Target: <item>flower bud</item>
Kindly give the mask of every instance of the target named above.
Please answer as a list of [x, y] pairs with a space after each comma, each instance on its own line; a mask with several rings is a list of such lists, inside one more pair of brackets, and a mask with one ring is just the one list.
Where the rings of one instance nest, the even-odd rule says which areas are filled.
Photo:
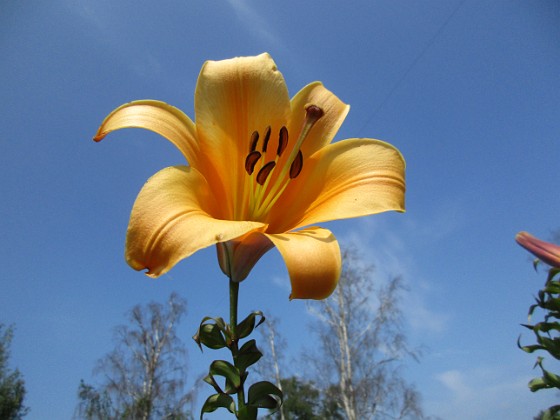
[[526, 232], [521, 232], [516, 235], [515, 239], [517, 243], [530, 252], [543, 262], [553, 267], [560, 268], [560, 246], [547, 242], [541, 240]]

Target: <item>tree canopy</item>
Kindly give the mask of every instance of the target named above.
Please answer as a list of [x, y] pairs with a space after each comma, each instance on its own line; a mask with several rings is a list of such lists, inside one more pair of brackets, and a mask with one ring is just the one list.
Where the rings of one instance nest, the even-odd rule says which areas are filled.
[[24, 381], [22, 376], [18, 369], [10, 370], [9, 366], [10, 348], [11, 342], [13, 338], [13, 327], [7, 327], [3, 324], [0, 324], [0, 419], [11, 420], [17, 420], [22, 418], [29, 410], [24, 404], [24, 400], [26, 392]]

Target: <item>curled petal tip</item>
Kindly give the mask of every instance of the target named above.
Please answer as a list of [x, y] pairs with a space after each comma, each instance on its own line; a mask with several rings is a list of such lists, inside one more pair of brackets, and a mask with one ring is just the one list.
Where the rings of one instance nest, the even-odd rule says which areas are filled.
[[107, 132], [97, 133], [93, 138], [93, 141], [98, 142], [99, 142], [105, 138], [107, 134]]

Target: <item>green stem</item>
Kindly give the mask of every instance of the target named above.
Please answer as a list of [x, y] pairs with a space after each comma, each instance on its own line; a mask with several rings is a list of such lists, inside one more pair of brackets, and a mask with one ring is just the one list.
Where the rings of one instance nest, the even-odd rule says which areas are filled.
[[238, 301], [239, 283], [229, 280], [230, 296], [230, 326], [232, 333], [233, 337], [237, 340], [237, 317]]
[[[231, 352], [235, 362], [236, 356], [238, 352], [237, 320], [238, 318], [238, 303], [239, 283], [235, 282], [230, 279], [229, 283], [230, 293], [230, 326], [232, 338]], [[245, 417], [244, 413], [246, 413], [244, 387], [243, 382], [237, 393], [238, 404], [237, 417], [241, 418]]]

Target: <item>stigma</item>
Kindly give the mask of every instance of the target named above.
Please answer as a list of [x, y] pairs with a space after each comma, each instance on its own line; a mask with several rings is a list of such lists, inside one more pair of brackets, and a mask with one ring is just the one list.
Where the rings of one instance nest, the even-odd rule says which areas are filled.
[[315, 124], [324, 114], [323, 110], [318, 106], [311, 104], [305, 107], [305, 118], [301, 129], [295, 141], [291, 140], [287, 127], [283, 126], [275, 134], [269, 125], [261, 132], [254, 130], [249, 140], [249, 151], [245, 158], [244, 166], [248, 179], [245, 184], [249, 191], [246, 197], [249, 203], [247, 207], [249, 220], [262, 221], [282, 194], [290, 182], [299, 177], [304, 167], [304, 158], [301, 148], [310, 131]]

